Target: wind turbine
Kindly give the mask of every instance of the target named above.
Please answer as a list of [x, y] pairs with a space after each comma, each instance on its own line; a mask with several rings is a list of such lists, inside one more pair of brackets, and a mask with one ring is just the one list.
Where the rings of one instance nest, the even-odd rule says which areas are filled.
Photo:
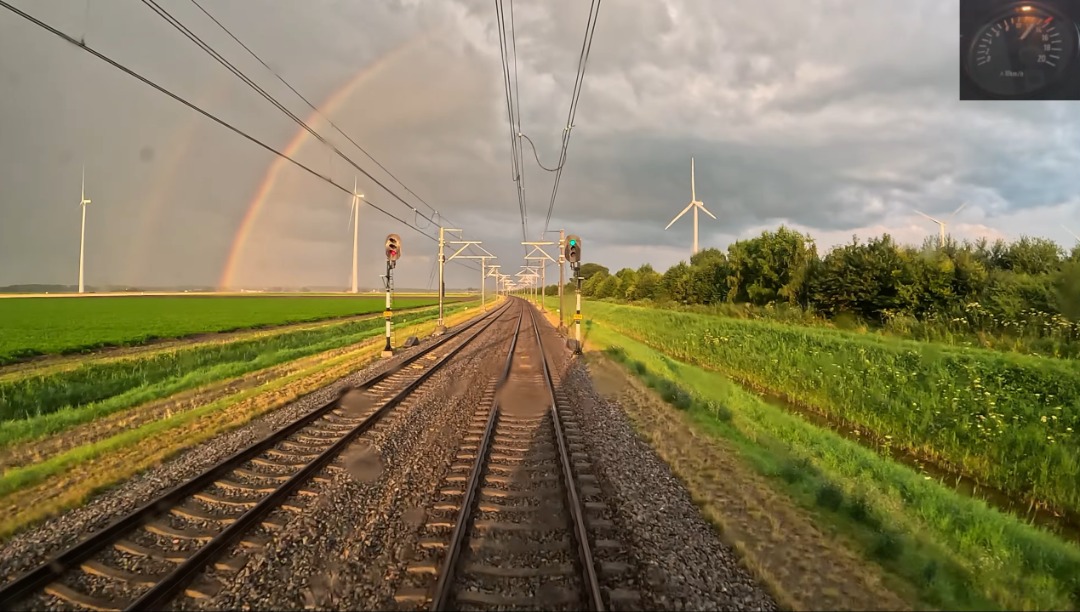
[[79, 286], [78, 290], [79, 294], [84, 294], [84, 256], [85, 234], [86, 206], [92, 202], [85, 197], [85, 164], [82, 170], [82, 178], [81, 199], [80, 204], [82, 211], [82, 217], [79, 266]]
[[698, 253], [698, 209], [704, 212], [715, 220], [717, 218], [703, 206], [703, 202], [696, 200], [696, 191], [694, 167], [694, 159], [692, 156], [691, 165], [691, 182], [692, 198], [689, 204], [665, 227], [665, 231], [669, 228], [682, 216], [692, 208], [694, 210], [693, 221], [693, 254]]
[[[916, 211], [917, 213], [925, 217], [935, 223], [939, 225], [939, 238], [940, 236], [939, 248], [943, 248], [945, 243], [946, 230], [947, 222], [939, 220], [917, 210]], [[960, 211], [967, 206], [967, 202], [965, 202], [952, 213], [948, 216], [949, 222]]]
[[356, 178], [354, 176], [354, 187], [350, 211], [350, 219], [353, 225], [352, 273], [351, 293], [358, 294], [358, 224], [359, 208], [363, 194], [357, 192]]
[[1080, 243], [1080, 235], [1077, 234], [1073, 232], [1073, 231], [1063, 224], [1062, 223], [1062, 227], [1073, 237]]

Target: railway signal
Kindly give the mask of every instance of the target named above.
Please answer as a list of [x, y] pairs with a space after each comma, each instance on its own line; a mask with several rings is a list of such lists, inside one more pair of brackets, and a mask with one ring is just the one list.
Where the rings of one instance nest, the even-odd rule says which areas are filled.
[[566, 240], [565, 251], [565, 259], [570, 262], [572, 267], [576, 268], [580, 261], [581, 251], [581, 241], [579, 237], [575, 235], [569, 235]]
[[399, 259], [401, 252], [401, 239], [399, 235], [395, 234], [389, 234], [386, 239], [385, 246], [385, 252], [388, 262], [395, 262]]
[[574, 317], [575, 339], [569, 342], [574, 352], [580, 354], [582, 350], [581, 339], [581, 323], [582, 319], [581, 310], [581, 283], [582, 279], [579, 275], [579, 271], [581, 254], [581, 239], [576, 235], [570, 235], [566, 237], [565, 250], [565, 258], [570, 264], [573, 277], [576, 281], [576, 288], [575, 293], [576, 301], [576, 305]]
[[390, 357], [394, 354], [391, 341], [392, 333], [392, 272], [401, 253], [401, 240], [398, 234], [390, 234], [386, 237], [385, 246], [385, 252], [387, 264], [385, 279], [385, 308], [384, 313], [386, 342], [382, 353], [382, 357]]

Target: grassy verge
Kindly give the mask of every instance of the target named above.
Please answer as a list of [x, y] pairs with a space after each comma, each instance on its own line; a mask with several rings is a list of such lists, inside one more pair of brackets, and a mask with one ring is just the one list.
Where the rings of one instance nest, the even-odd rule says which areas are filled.
[[767, 403], [721, 375], [670, 359], [641, 343], [603, 326], [592, 326], [588, 342], [602, 349], [659, 392], [667, 402], [690, 415], [703, 434], [724, 438], [736, 447], [746, 462], [804, 507], [815, 510], [827, 526], [843, 533], [867, 557], [904, 582], [917, 596], [921, 606], [950, 609], [1059, 609], [1080, 606], [1080, 549], [985, 506], [983, 502], [962, 496], [917, 473], [837, 435], [818, 428]]
[[[4, 538], [65, 509], [81, 504], [93, 494], [157, 464], [176, 453], [221, 433], [228, 431], [334, 381], [366, 365], [377, 358], [382, 348], [381, 340], [370, 340], [354, 350], [325, 360], [317, 359], [313, 365], [255, 388], [247, 389], [212, 402], [69, 450], [41, 462], [8, 470], [0, 478], [0, 538]], [[398, 328], [401, 335], [428, 335], [434, 328], [434, 320]], [[456, 325], [479, 313], [474, 309], [445, 317], [449, 325]]]
[[[257, 328], [264, 326], [313, 321], [382, 311], [384, 297], [379, 295], [321, 297], [301, 296], [199, 296], [140, 297], [95, 297], [87, 299], [15, 298], [0, 300], [0, 365], [37, 355], [72, 353], [104, 347], [138, 344], [161, 338], [177, 338], [195, 334]], [[399, 297], [395, 298], [395, 308], [408, 308], [429, 305], [438, 301], [432, 297]]]
[[781, 395], [833, 417], [855, 423], [879, 438], [888, 437], [894, 445], [943, 465], [1010, 494], [1073, 513], [1080, 512], [1080, 456], [1074, 451], [1080, 440], [1080, 362], [1016, 355], [884, 339], [834, 330], [801, 328], [760, 321], [747, 321], [600, 303], [589, 303], [587, 316], [674, 358], [722, 372], [751, 385]]
[[[382, 319], [369, 319], [344, 324], [225, 344], [179, 350], [146, 358], [88, 365], [77, 369], [45, 376], [0, 383], [0, 447], [49, 435], [130, 407], [200, 386], [336, 348], [344, 347], [381, 334], [384, 326]], [[411, 312], [405, 319], [413, 324], [436, 318], [437, 311]], [[468, 308], [468, 304], [454, 304], [445, 309], [452, 313]]]

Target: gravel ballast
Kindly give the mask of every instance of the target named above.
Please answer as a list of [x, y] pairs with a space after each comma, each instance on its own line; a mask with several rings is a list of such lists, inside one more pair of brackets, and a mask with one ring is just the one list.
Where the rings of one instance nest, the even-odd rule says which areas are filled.
[[[623, 410], [618, 405], [604, 399], [595, 389], [583, 361], [561, 348], [556, 366], [561, 374], [561, 387], [574, 409], [593, 468], [619, 534], [619, 542], [627, 548], [637, 567], [644, 609], [671, 610], [777, 610], [775, 602], [740, 563], [737, 553], [720, 539], [714, 528], [701, 514], [683, 485], [651, 447], [637, 435]], [[565, 345], [565, 340], [548, 324], [542, 327], [545, 345], [551, 351]]]

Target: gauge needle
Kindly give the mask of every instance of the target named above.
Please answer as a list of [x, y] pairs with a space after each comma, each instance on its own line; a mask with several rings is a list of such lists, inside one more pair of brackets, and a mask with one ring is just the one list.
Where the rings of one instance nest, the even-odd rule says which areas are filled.
[[1026, 38], [1036, 25], [1033, 21], [1023, 33], [1020, 37], [1020, 41]]

